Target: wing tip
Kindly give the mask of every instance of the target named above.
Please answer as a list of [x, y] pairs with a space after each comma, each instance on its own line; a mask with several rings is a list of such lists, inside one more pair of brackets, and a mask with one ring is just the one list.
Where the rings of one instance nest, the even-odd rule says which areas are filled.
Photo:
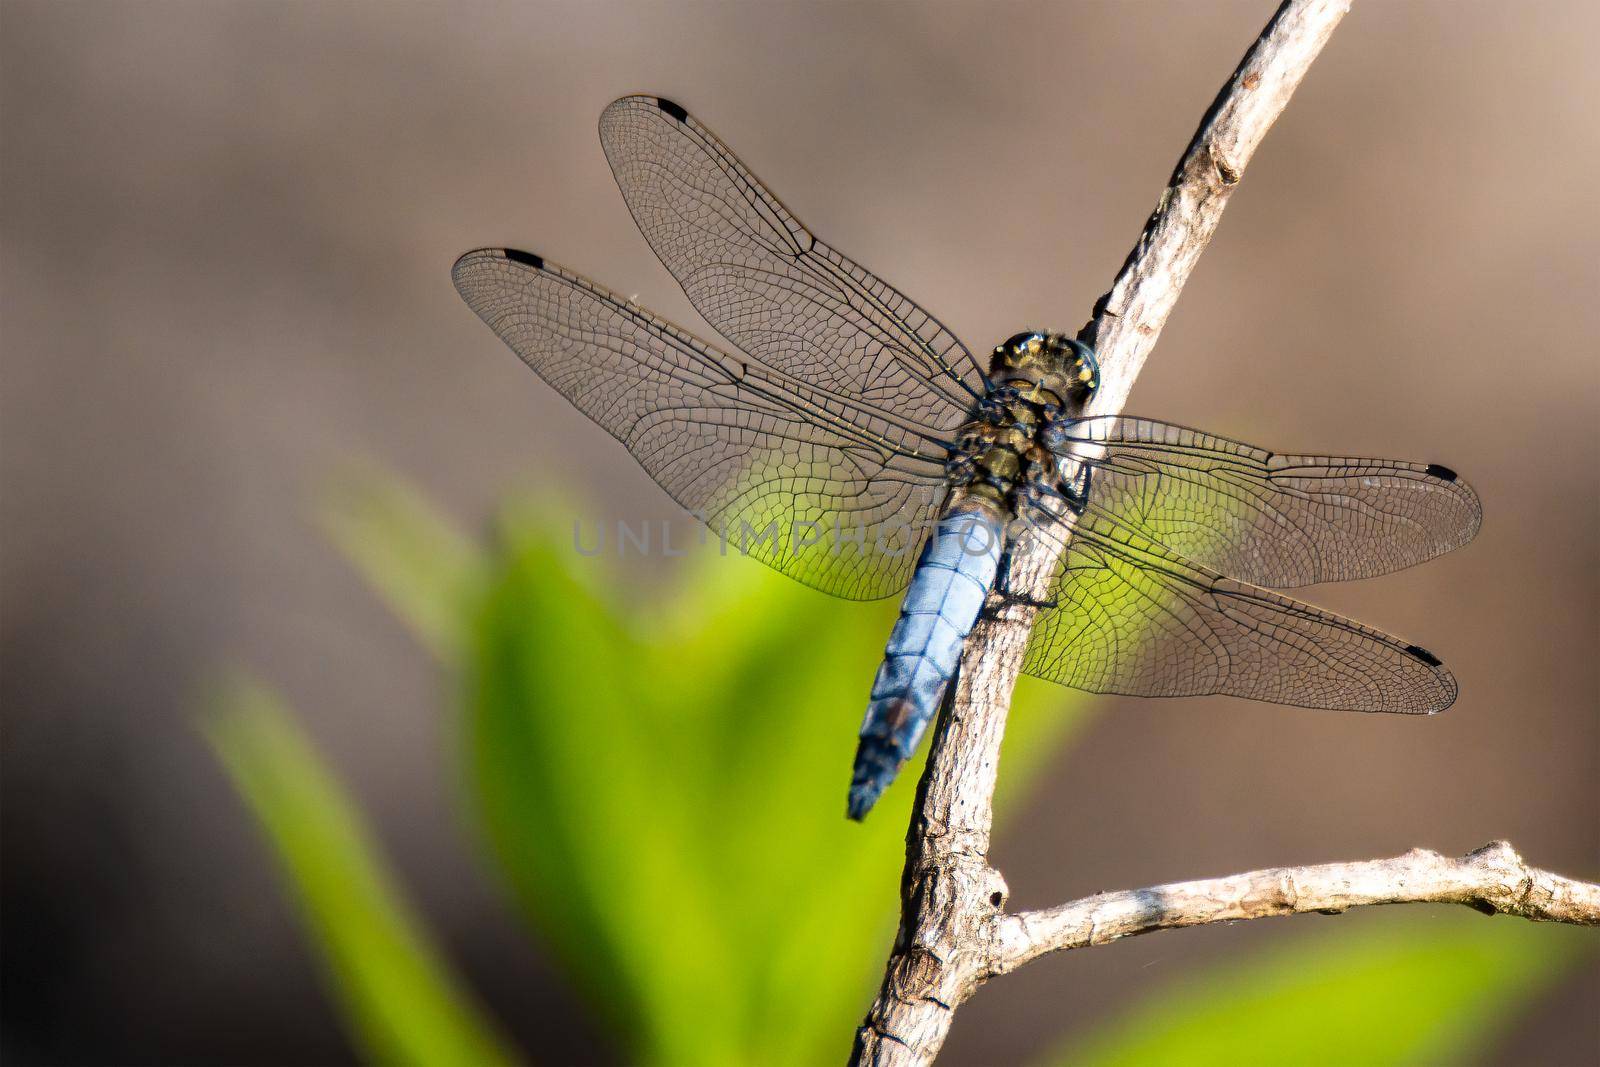
[[1405, 651], [1409, 654], [1431, 667], [1437, 667], [1442, 666], [1442, 661], [1430, 651], [1415, 644], [1406, 646]]
[[1448, 710], [1454, 703], [1460, 691], [1453, 675], [1443, 664], [1442, 660], [1429, 650], [1418, 645], [1412, 644], [1405, 646], [1404, 651], [1431, 671], [1440, 687], [1439, 698], [1423, 711], [1429, 718]]
[[679, 123], [687, 123], [688, 113], [686, 109], [670, 99], [654, 96], [653, 101], [659, 109]]
[[1439, 554], [1462, 546], [1472, 541], [1481, 529], [1483, 517], [1482, 503], [1476, 492], [1454, 469], [1440, 463], [1427, 463], [1423, 475], [1448, 488], [1462, 510], [1461, 523], [1454, 533], [1454, 537], [1441, 547]]
[[690, 115], [686, 109], [671, 99], [648, 93], [635, 93], [616, 98], [602, 113], [603, 120], [611, 113], [641, 106], [659, 110], [680, 124], [687, 124]]
[[545, 268], [545, 260], [537, 254], [521, 250], [508, 248], [498, 250], [505, 259], [541, 270]]
[[545, 269], [545, 260], [537, 254], [510, 248], [484, 247], [471, 250], [459, 256], [452, 265], [452, 274], [457, 273], [464, 267], [488, 259], [503, 259], [527, 265], [539, 269]]
[[1455, 483], [1459, 478], [1457, 472], [1444, 465], [1430, 462], [1426, 467], [1425, 473], [1429, 476], [1448, 483]]

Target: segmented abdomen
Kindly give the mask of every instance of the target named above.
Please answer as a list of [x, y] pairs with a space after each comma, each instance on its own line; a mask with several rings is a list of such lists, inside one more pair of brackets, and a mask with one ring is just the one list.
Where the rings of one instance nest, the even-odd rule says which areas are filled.
[[994, 583], [1004, 545], [1004, 523], [980, 509], [971, 508], [943, 517], [924, 547], [876, 676], [861, 731], [849, 796], [848, 815], [855, 820], [862, 819], [913, 752], [933, 716], [956, 669], [963, 646]]

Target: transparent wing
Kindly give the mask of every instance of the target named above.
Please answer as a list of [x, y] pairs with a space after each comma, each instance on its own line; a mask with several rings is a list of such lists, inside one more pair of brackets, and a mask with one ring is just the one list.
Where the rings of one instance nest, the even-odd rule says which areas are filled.
[[1246, 582], [1279, 588], [1370, 577], [1414, 565], [1464, 545], [1475, 536], [1481, 523], [1481, 506], [1473, 490], [1447, 467], [1386, 460], [1278, 454], [1225, 438], [1145, 418], [1095, 417], [1060, 424], [1050, 432], [1051, 448], [1093, 468], [1090, 506], [1174, 553]]
[[452, 276], [463, 299], [537, 374], [624, 445], [666, 491], [740, 550], [809, 585], [849, 599], [873, 599], [891, 594], [906, 585], [922, 528], [942, 503], [944, 451], [928, 427], [752, 360], [732, 357], [587, 280], [529, 253], [486, 248], [466, 254], [455, 265]]
[[1224, 694], [1271, 702], [1328, 709], [1433, 714], [1453, 703], [1458, 686], [1433, 654], [1392, 636], [1288, 598], [1227, 577], [1166, 550], [1131, 527], [1090, 510], [1079, 521], [1049, 596], [1055, 606], [1041, 614], [1031, 637], [1024, 665], [1025, 672], [1090, 692], [1148, 696]]
[[674, 103], [649, 96], [629, 96], [609, 104], [600, 118], [600, 139], [619, 186], [641, 232], [705, 319], [740, 349], [789, 374], [938, 427], [956, 427], [984, 388], [983, 377], [967, 349], [936, 320], [902, 293], [813, 236], [711, 132]]

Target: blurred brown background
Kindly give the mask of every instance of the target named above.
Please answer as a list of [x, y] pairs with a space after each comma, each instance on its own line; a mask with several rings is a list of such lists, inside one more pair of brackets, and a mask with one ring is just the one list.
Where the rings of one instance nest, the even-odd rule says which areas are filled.
[[[3, 411], [4, 1049], [8, 1062], [334, 1062], [350, 1058], [258, 837], [192, 728], [197, 683], [223, 662], [246, 661], [286, 690], [366, 807], [431, 924], [510, 1030], [550, 1061], [615, 1056], [515, 927], [460, 830], [438, 710], [447, 684], [316, 532], [307, 516], [319, 483], [353, 454], [398, 467], [475, 524], [504, 492], [563, 479], [618, 507], [671, 508], [624, 454], [524, 370], [459, 301], [448, 281], [454, 255], [485, 243], [535, 249], [705, 332], [633, 227], [594, 136], [600, 108], [629, 90], [672, 96], [717, 130], [812, 228], [915, 295], [976, 349], [1027, 325], [1076, 329], [1126, 253], [1201, 112], [1270, 13], [1273, 3], [719, 4], [5, 3], [0, 4]], [[1542, 866], [1600, 874], [1597, 488], [1600, 282], [1594, 4], [1363, 2], [1346, 21], [1257, 159], [1135, 391], [1130, 409], [1280, 447], [1445, 461], [1477, 486], [1488, 516], [1477, 543], [1428, 567], [1310, 597], [1424, 643], [1456, 668], [1463, 696], [1448, 715], [1427, 721], [1301, 712], [1229, 700], [1111, 701], [996, 849], [1020, 907], [1117, 887], [1280, 864], [1375, 856], [1422, 844], [1455, 853], [1504, 836]], [[950, 1063], [1021, 1058], [1130, 1001], [1152, 982], [1284, 937], [1286, 923], [1163, 935], [1039, 964], [978, 997], [955, 1026]], [[1575, 1064], [1595, 1053], [1597, 980], [1589, 974], [1546, 999], [1490, 1062]]]

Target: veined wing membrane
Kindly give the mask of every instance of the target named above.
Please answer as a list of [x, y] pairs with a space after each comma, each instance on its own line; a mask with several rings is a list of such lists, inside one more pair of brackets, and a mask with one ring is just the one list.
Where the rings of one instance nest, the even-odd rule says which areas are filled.
[[1054, 603], [1036, 622], [1024, 663], [1025, 672], [1090, 692], [1146, 696], [1228, 695], [1306, 707], [1396, 713], [1437, 713], [1452, 704], [1458, 688], [1452, 676], [1431, 653], [1392, 636], [1191, 563], [1145, 538], [1139, 531], [1091, 510], [1080, 518], [1049, 596]]
[[1153, 420], [1129, 417], [1093, 417], [1060, 424], [1050, 430], [1050, 447], [1093, 468], [1090, 506], [1176, 554], [1247, 582], [1279, 589], [1369, 577], [1408, 567], [1462, 546], [1474, 537], [1481, 523], [1481, 508], [1474, 491], [1446, 467], [1388, 460], [1277, 454], [1226, 438]]
[[944, 453], [929, 427], [755, 362], [730, 356], [572, 272], [528, 253], [488, 248], [465, 254], [452, 269], [456, 287], [468, 304], [536, 373], [625, 446], [666, 491], [739, 549], [806, 584], [849, 599], [876, 599], [903, 588], [914, 565], [921, 522], [935, 515], [942, 497]]
[[650, 96], [627, 96], [610, 104], [600, 118], [600, 138], [619, 186], [640, 231], [706, 320], [740, 349], [785, 372], [935, 426], [950, 428], [960, 423], [984, 387], [983, 376], [966, 348], [939, 322], [902, 293], [813, 236], [718, 138], [676, 104]]

